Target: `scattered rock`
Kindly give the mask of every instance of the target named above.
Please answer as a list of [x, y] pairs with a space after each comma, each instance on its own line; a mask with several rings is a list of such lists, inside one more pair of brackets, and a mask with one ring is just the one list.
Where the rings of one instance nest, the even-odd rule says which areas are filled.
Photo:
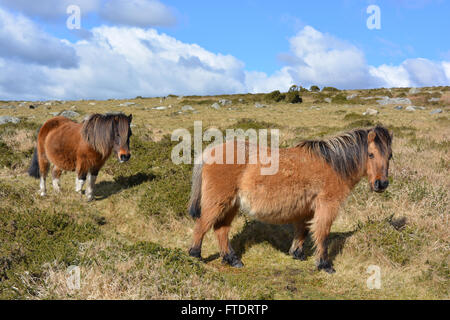
[[331, 103], [332, 102], [331, 98], [325, 98], [324, 101], [328, 103]]
[[244, 99], [243, 98], [239, 98], [238, 101], [240, 103], [244, 103]]
[[20, 119], [15, 117], [9, 116], [0, 116], [0, 125], [2, 125], [8, 123], [12, 123], [16, 124], [20, 122]]
[[256, 102], [255, 105], [256, 108], [264, 108], [267, 106], [265, 105], [264, 105], [258, 102]]
[[415, 108], [418, 108], [416, 109], [422, 110], [426, 110], [426, 108], [422, 106], [419, 106]]
[[409, 91], [409, 94], [415, 94], [420, 93], [421, 90], [418, 88], [413, 88], [415, 87], [411, 88]]
[[377, 100], [377, 103], [380, 105], [399, 104], [406, 104], [410, 105], [411, 104], [411, 100], [407, 98], [390, 98], [386, 96], [384, 97], [383, 97], [379, 100]]
[[91, 102], [90, 101], [89, 105], [93, 106], [97, 104], [93, 102]]
[[406, 107], [405, 111], [412, 112], [416, 111], [416, 107], [414, 106], [409, 106], [407, 107]]
[[431, 98], [427, 101], [430, 102], [436, 102], [440, 101], [440, 98], [434, 97], [436, 98]]
[[316, 106], [314, 106], [314, 105], [310, 107], [310, 110], [320, 110], [320, 108]]
[[15, 109], [16, 107], [12, 105], [2, 105], [4, 106], [0, 106], [0, 109]]
[[232, 101], [230, 100], [224, 99], [220, 99], [219, 102], [222, 106], [228, 106], [232, 105]]
[[211, 108], [218, 110], [222, 107], [217, 103], [215, 103], [211, 105]]
[[397, 106], [393, 108], [396, 110], [401, 110], [404, 108], [401, 106]]
[[74, 111], [70, 110], [65, 110], [58, 114], [61, 116], [63, 116], [67, 118], [74, 118], [80, 116], [80, 114]]
[[356, 94], [352, 94], [346, 97], [347, 100], [349, 100], [353, 99], [359, 95], [355, 93]]
[[196, 110], [191, 106], [189, 105], [186, 105], [182, 107], [181, 110], [184, 111], [192, 111]]
[[164, 106], [156, 106], [158, 107], [154, 107], [151, 109], [158, 110], [165, 110], [168, 108]]
[[441, 109], [436, 109], [430, 112], [431, 115], [435, 114], [439, 114], [443, 112], [443, 110]]
[[61, 113], [57, 112], [50, 112], [49, 114], [53, 116], [57, 116]]
[[126, 107], [131, 106], [136, 104], [133, 102], [126, 102], [124, 103], [119, 104], [120, 107]]
[[369, 108], [366, 110], [367, 111], [362, 114], [364, 115], [376, 115], [380, 112], [379, 111], [374, 109]]
[[51, 102], [47, 102], [43, 105], [47, 106], [51, 106], [53, 104]]

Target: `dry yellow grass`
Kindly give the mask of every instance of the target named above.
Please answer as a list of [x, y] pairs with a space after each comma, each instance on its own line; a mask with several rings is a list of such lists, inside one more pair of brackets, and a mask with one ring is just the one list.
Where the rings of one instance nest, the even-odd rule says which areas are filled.
[[[52, 116], [48, 113], [74, 108], [80, 115], [79, 120], [91, 112], [121, 111], [133, 114], [133, 138], [160, 143], [164, 135], [178, 128], [191, 128], [195, 120], [202, 120], [204, 129], [211, 127], [227, 128], [244, 118], [270, 123], [281, 131], [281, 145], [290, 146], [302, 138], [331, 135], [368, 120], [381, 123], [394, 130], [393, 161], [390, 173], [392, 180], [388, 191], [382, 195], [370, 193], [366, 180], [360, 183], [349, 198], [332, 228], [331, 253], [337, 273], [330, 275], [316, 271], [310, 241], [307, 246], [308, 260], [304, 262], [294, 261], [287, 253], [292, 234], [290, 227], [263, 225], [241, 215], [232, 225], [232, 243], [242, 255], [245, 268], [237, 270], [222, 265], [217, 255], [217, 244], [212, 232], [205, 237], [203, 255], [207, 263], [192, 262], [185, 254], [190, 243], [194, 222], [186, 215], [178, 216], [169, 202], [161, 204], [160, 215], [147, 214], [141, 200], [155, 186], [150, 178], [131, 186], [118, 185], [114, 172], [128, 172], [111, 159], [106, 170], [101, 170], [97, 183], [99, 200], [89, 204], [73, 191], [75, 175], [69, 172], [62, 177], [62, 194], [53, 194], [50, 186], [48, 198], [37, 197], [38, 182], [26, 175], [25, 159], [21, 165], [3, 167], [0, 171], [2, 181], [31, 201], [22, 203], [23, 208], [64, 211], [76, 222], [101, 221], [94, 237], [80, 245], [79, 250], [82, 285], [80, 290], [70, 291], [65, 283], [67, 262], [54, 260], [42, 265], [42, 273], [36, 282], [31, 275], [21, 274], [20, 278], [29, 292], [20, 291], [19, 297], [35, 298], [92, 299], [160, 299], [207, 298], [233, 299], [250, 298], [287, 299], [335, 298], [368, 299], [397, 299], [401, 298], [448, 299], [449, 275], [449, 169], [450, 123], [446, 98], [450, 88], [426, 88], [421, 91], [443, 92], [439, 107], [445, 112], [435, 115], [429, 115], [436, 105], [425, 105], [427, 109], [410, 112], [394, 110], [392, 106], [378, 106], [372, 103], [350, 104], [331, 104], [318, 101], [319, 95], [305, 94], [303, 104], [266, 103], [268, 108], [255, 108], [254, 100], [264, 102], [262, 97], [246, 96], [230, 96], [234, 105], [215, 110], [209, 106], [220, 97], [205, 97], [167, 98], [161, 104], [159, 98], [116, 101], [74, 101], [30, 110], [23, 107], [6, 111], [0, 110], [0, 115], [9, 114], [40, 125]], [[35, 127], [24, 127], [20, 124], [1, 137], [2, 141], [15, 150], [25, 152], [32, 148], [31, 139], [35, 133]], [[381, 268], [382, 285], [380, 290], [367, 289], [367, 267], [375, 264]], [[168, 250], [163, 252], [133, 247], [137, 243], [156, 243]], [[2, 206], [17, 206], [18, 201], [9, 193], [2, 198]], [[381, 111], [376, 117], [362, 117], [362, 113], [369, 107]], [[146, 166], [136, 156], [127, 164], [131, 167]], [[193, 105], [195, 112], [180, 112], [184, 104]], [[3, 287], [3, 297], [14, 297], [13, 291]], [[165, 165], [157, 163], [151, 170], [157, 174]], [[118, 107], [125, 101], [136, 102], [132, 107]], [[151, 109], [161, 105], [172, 107], [165, 110]], [[344, 95], [356, 92], [363, 96], [365, 91], [346, 91]], [[150, 149], [144, 152], [151, 154], [159, 151]]]

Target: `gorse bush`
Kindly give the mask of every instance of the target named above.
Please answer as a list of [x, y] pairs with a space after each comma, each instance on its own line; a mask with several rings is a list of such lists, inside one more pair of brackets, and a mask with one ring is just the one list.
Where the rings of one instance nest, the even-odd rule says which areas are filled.
[[326, 91], [331, 92], [335, 92], [339, 91], [339, 89], [332, 87], [324, 87], [322, 90], [322, 92]]
[[302, 97], [301, 99], [300, 95], [298, 91], [292, 91], [287, 93], [285, 98], [286, 102], [291, 103], [301, 103], [302, 101]]
[[310, 91], [313, 92], [319, 92], [320, 90], [320, 88], [318, 86], [314, 85], [313, 84], [310, 88]]
[[276, 90], [266, 95], [266, 101], [271, 102], [279, 102], [283, 100], [284, 100], [286, 95], [281, 93], [279, 90]]
[[[20, 280], [24, 274], [30, 275], [36, 282], [42, 282], [44, 275], [44, 263], [53, 263], [62, 264], [66, 266], [79, 264], [82, 258], [79, 253], [81, 243], [91, 240], [99, 234], [97, 225], [93, 222], [77, 223], [68, 213], [49, 210], [41, 210], [36, 208], [16, 210], [10, 207], [0, 207], [0, 298], [22, 297], [26, 294], [34, 295], [34, 290], [27, 283]], [[11, 283], [16, 286], [15, 290], [11, 290]]]

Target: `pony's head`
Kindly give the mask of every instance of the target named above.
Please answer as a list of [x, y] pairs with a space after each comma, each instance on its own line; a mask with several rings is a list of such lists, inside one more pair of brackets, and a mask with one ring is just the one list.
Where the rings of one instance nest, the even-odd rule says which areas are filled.
[[130, 124], [131, 126], [132, 116], [130, 113], [130, 116], [115, 116], [114, 121], [115, 125], [114, 126], [115, 130], [114, 131], [114, 143], [113, 150], [117, 155], [119, 162], [123, 163], [129, 160], [131, 156], [129, 144], [130, 138], [132, 134]]
[[367, 137], [367, 149], [366, 172], [371, 190], [377, 192], [381, 192], [385, 191], [389, 184], [388, 176], [389, 162], [392, 157], [392, 149], [391, 147], [393, 135], [385, 128], [380, 125], [368, 130]]
[[119, 112], [118, 114], [108, 114], [104, 115], [100, 114], [94, 114], [90, 116], [84, 121], [82, 129], [82, 136], [87, 143], [104, 157], [108, 157], [113, 150], [117, 156], [119, 162], [125, 162], [129, 160], [131, 156], [129, 144], [130, 136], [132, 135], [131, 128], [132, 115], [128, 116]]

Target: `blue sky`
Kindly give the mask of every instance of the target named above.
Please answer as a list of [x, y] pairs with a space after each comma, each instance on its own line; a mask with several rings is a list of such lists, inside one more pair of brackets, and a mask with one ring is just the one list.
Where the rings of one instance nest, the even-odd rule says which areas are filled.
[[[249, 69], [272, 72], [279, 68], [278, 54], [289, 49], [288, 39], [306, 25], [310, 25], [323, 32], [331, 33], [337, 37], [348, 41], [363, 49], [369, 64], [377, 65], [388, 63], [397, 64], [406, 58], [418, 56], [435, 60], [442, 59], [442, 54], [450, 50], [449, 37], [444, 30], [450, 30], [450, 1], [409, 1], [417, 4], [407, 5], [401, 1], [251, 1], [245, 0], [239, 1], [231, 0], [227, 1], [165, 1], [177, 9], [181, 18], [179, 26], [164, 31], [185, 42], [195, 42], [212, 51], [232, 54], [245, 62]], [[381, 10], [382, 30], [370, 30], [365, 26], [368, 15], [365, 10], [369, 4], [378, 4]]]
[[[213, 94], [286, 90], [290, 84], [298, 84], [308, 87], [313, 84], [321, 86], [330, 85], [345, 89], [379, 87], [450, 85], [450, 49], [448, 31], [450, 27], [450, 1], [439, 0], [343, 1], [266, 1], [244, 0], [239, 1], [123, 0], [42, 0], [38, 2], [23, 0], [0, 0], [0, 72], [0, 99], [97, 98], [131, 97], [136, 95], [159, 96], [170, 94]], [[77, 4], [81, 9], [81, 31], [72, 31], [65, 26], [68, 15], [65, 10], [69, 4]], [[369, 30], [365, 23], [370, 15], [365, 11], [370, 4], [379, 6], [381, 14], [381, 30]]]

